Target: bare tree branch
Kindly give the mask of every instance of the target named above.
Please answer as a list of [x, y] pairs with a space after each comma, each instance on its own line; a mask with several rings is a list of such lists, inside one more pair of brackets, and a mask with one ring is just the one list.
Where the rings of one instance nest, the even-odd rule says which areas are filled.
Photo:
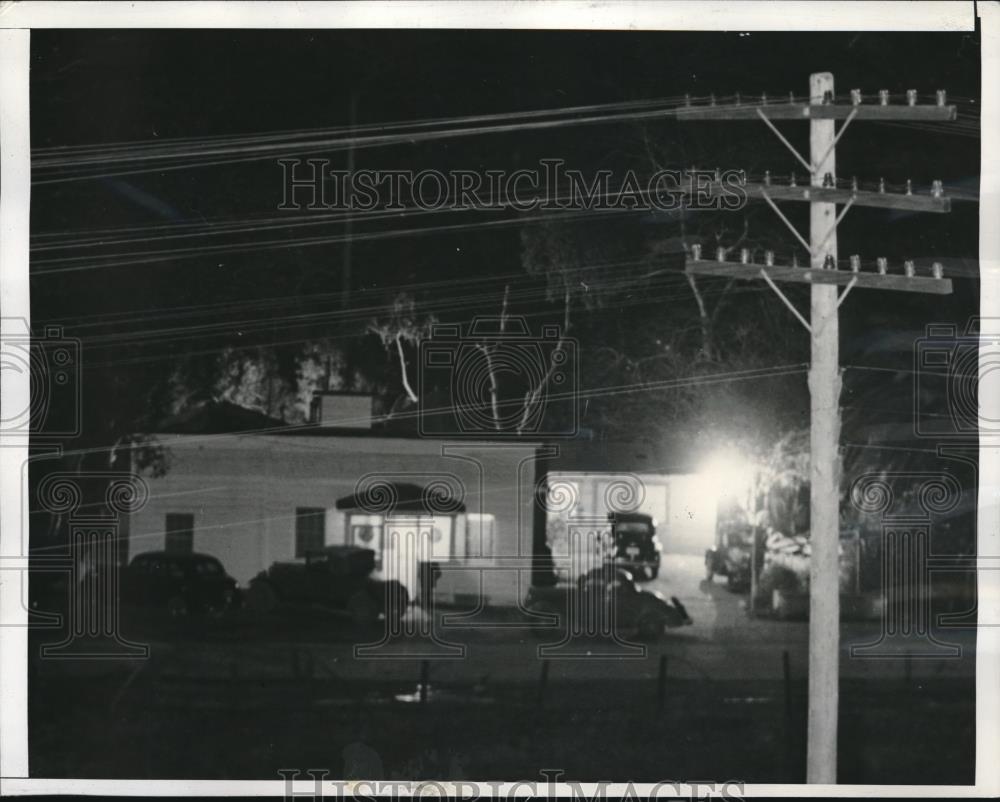
[[395, 339], [399, 356], [402, 381], [405, 390], [411, 402], [418, 403], [418, 398], [409, 383], [407, 372], [407, 364], [402, 342], [402, 333], [398, 333]]
[[569, 286], [564, 291], [564, 324], [557, 344], [550, 354], [549, 364], [546, 372], [535, 387], [526, 393], [521, 418], [517, 430], [518, 435], [523, 434], [524, 430], [529, 422], [532, 411], [538, 404], [542, 393], [555, 371], [558, 364], [557, 355], [563, 352], [565, 348], [566, 335], [570, 327], [570, 308], [571, 296]]
[[[493, 358], [493, 353], [496, 347], [496, 342], [488, 344], [485, 340], [477, 344], [477, 348], [483, 353], [487, 363], [487, 371], [489, 379], [489, 387], [492, 417], [495, 430], [500, 431], [501, 427], [501, 421], [499, 407], [499, 391]], [[499, 321], [499, 328], [500, 334], [504, 334], [508, 315], [509, 296], [510, 284], [505, 285]]]
[[712, 346], [711, 333], [711, 321], [709, 317], [703, 297], [698, 287], [693, 274], [689, 272], [685, 272], [688, 283], [692, 290], [698, 308], [702, 339], [702, 352], [704, 357], [710, 361], [714, 358]]

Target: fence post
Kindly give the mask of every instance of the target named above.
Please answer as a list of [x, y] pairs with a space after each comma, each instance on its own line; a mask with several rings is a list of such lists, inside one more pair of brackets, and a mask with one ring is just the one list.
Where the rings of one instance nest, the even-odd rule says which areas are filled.
[[419, 691], [419, 701], [421, 705], [425, 705], [428, 697], [429, 671], [429, 661], [425, 659], [421, 661], [421, 665]]
[[796, 733], [791, 676], [790, 655], [789, 650], [782, 650], [782, 666], [784, 697], [784, 735], [785, 781], [791, 783], [803, 782], [803, 778], [799, 776], [798, 762], [800, 753]]
[[657, 712], [662, 713], [665, 706], [666, 692], [667, 664], [667, 655], [661, 655], [659, 659], [658, 681], [657, 704]]
[[549, 670], [549, 659], [543, 659], [542, 662], [538, 688], [538, 692], [536, 706], [538, 711], [543, 710], [547, 690]]
[[786, 719], [790, 724], [792, 715], [792, 694], [791, 683], [790, 660], [790, 655], [788, 650], [784, 650], [782, 654], [783, 679], [784, 685], [785, 713]]

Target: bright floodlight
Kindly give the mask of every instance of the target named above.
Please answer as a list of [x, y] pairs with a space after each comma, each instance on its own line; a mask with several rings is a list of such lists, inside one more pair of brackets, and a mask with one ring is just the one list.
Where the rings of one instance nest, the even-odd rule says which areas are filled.
[[736, 449], [728, 449], [714, 452], [699, 470], [699, 483], [701, 492], [717, 499], [734, 498], [743, 503], [746, 499], [754, 481], [755, 468], [753, 463]]

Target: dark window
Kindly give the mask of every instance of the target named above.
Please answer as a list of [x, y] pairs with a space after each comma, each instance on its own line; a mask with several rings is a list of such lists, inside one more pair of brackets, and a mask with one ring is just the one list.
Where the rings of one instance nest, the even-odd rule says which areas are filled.
[[308, 553], [321, 550], [325, 544], [325, 508], [300, 507], [296, 509], [295, 557], [305, 557]]
[[188, 554], [193, 552], [194, 515], [185, 513], [167, 513], [166, 518], [166, 533], [165, 550], [169, 553], [181, 553]]

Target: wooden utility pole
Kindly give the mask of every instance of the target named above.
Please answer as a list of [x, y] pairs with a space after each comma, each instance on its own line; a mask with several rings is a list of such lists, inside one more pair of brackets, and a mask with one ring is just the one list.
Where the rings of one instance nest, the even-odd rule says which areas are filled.
[[[807, 781], [821, 783], [835, 783], [838, 716], [839, 604], [839, 467], [840, 399], [838, 289], [833, 283], [811, 285], [811, 362], [809, 380], [811, 414], [810, 451], [810, 553], [809, 704], [807, 744]], [[811, 267], [820, 270], [837, 256], [836, 203], [818, 202], [810, 204]], [[815, 169], [810, 184], [821, 187], [835, 177], [835, 120], [815, 119], [810, 121], [810, 156]], [[810, 103], [819, 105], [833, 96], [834, 82], [831, 73], [817, 73], [810, 77]]]
[[[840, 434], [839, 306], [854, 286], [899, 291], [950, 294], [951, 282], [943, 277], [941, 264], [934, 264], [920, 276], [913, 261], [905, 261], [903, 273], [889, 274], [887, 259], [877, 259], [877, 272], [861, 271], [861, 257], [851, 256], [849, 272], [839, 270], [836, 231], [839, 221], [852, 205], [940, 212], [951, 210], [939, 181], [925, 194], [914, 194], [908, 181], [905, 193], [886, 192], [881, 180], [877, 191], [861, 190], [855, 181], [848, 190], [837, 187], [835, 145], [852, 120], [954, 120], [955, 107], [946, 105], [944, 91], [938, 91], [935, 105], [918, 105], [916, 91], [908, 91], [906, 106], [889, 104], [889, 92], [880, 90], [877, 105], [864, 105], [860, 90], [851, 90], [851, 104], [836, 104], [832, 73], [812, 74], [808, 102], [770, 103], [762, 97], [760, 103], [715, 104], [685, 107], [676, 111], [678, 120], [706, 120], [761, 119], [811, 174], [808, 190], [797, 185], [773, 186], [768, 173], [763, 182], [748, 187], [748, 199], [766, 201], [809, 253], [809, 268], [775, 265], [773, 252], [767, 251], [763, 265], [753, 263], [748, 250], [741, 251], [739, 262], [728, 260], [725, 249], [719, 248], [714, 261], [703, 260], [700, 245], [692, 246], [686, 268], [689, 274], [765, 280], [811, 335], [811, 365], [809, 376], [811, 423], [810, 452], [810, 619], [808, 692], [807, 782], [836, 783], [840, 638], [839, 550]], [[772, 119], [810, 121], [810, 158], [807, 162], [774, 126]], [[778, 209], [776, 201], [810, 202], [810, 230], [808, 242]], [[810, 283], [812, 303], [808, 322], [774, 282]], [[839, 132], [835, 128], [837, 119], [844, 120]], [[837, 202], [844, 205], [838, 217]]]

